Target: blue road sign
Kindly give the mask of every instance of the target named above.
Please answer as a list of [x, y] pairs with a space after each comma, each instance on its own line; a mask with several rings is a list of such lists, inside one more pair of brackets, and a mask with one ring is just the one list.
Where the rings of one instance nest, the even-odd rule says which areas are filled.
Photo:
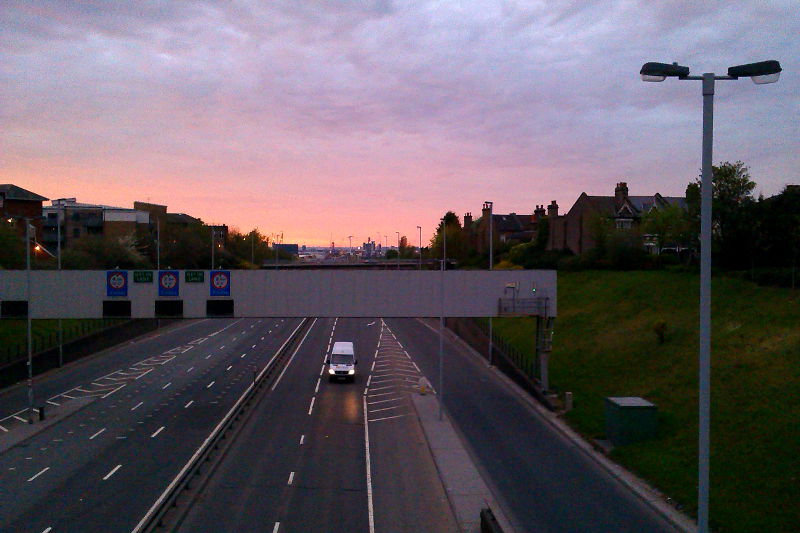
[[128, 294], [128, 271], [111, 270], [113, 271], [107, 271], [107, 297], [126, 297]]
[[223, 271], [211, 271], [209, 276], [210, 282], [210, 296], [230, 296], [230, 271]]
[[179, 272], [174, 270], [168, 270], [166, 271], [159, 271], [158, 278], [158, 296], [179, 296]]

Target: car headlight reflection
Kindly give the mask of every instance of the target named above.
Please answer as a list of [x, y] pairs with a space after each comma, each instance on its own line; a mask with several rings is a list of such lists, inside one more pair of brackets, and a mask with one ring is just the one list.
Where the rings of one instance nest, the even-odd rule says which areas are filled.
[[355, 370], [354, 369], [350, 369], [348, 372], [349, 375], [353, 375], [355, 374]]

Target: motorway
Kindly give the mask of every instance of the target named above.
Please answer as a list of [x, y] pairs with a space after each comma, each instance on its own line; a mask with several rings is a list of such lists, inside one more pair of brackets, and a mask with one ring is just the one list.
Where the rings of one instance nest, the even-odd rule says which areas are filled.
[[[180, 524], [180, 531], [457, 531], [457, 525], [409, 395], [423, 374], [436, 386], [438, 379], [438, 334], [422, 319], [318, 318], [313, 322], [277, 380], [271, 384]], [[47, 375], [37, 383], [37, 395], [56, 404], [85, 401], [92, 402], [25, 441], [0, 453], [0, 531], [131, 531], [251, 381], [254, 368], [262, 368], [300, 324], [300, 319], [215, 319], [181, 323]], [[446, 340], [444, 359], [444, 406], [480, 470], [517, 531], [658, 532], [675, 530], [550, 426], [480, 359]], [[354, 383], [328, 383], [324, 361], [333, 341], [354, 341], [359, 359]], [[26, 400], [24, 386], [0, 394], [0, 424], [13, 430]]]

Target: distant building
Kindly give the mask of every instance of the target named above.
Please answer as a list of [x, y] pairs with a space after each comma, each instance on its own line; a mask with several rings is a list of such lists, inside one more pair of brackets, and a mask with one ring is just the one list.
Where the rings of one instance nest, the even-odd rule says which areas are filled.
[[[491, 213], [491, 230], [495, 243], [502, 243], [514, 240], [524, 242], [530, 241], [536, 237], [540, 220], [546, 217], [544, 207], [537, 205], [535, 211], [531, 214], [519, 214], [515, 213], [503, 214]], [[488, 252], [490, 226], [489, 221], [490, 206], [485, 202], [482, 209], [482, 213], [480, 219], [474, 220], [471, 212], [465, 213], [463, 220], [463, 227], [473, 247], [480, 253]], [[551, 212], [557, 213], [558, 207], [554, 200], [549, 208]]]
[[47, 206], [42, 209], [45, 218], [43, 226], [42, 242], [52, 251], [57, 247], [59, 230], [60, 225], [61, 243], [62, 247], [67, 247], [88, 236], [115, 237], [121, 237], [127, 235], [135, 235], [140, 231], [148, 231], [150, 223], [150, 214], [146, 211], [127, 208], [77, 202], [76, 198], [53, 199], [51, 206]]
[[376, 245], [375, 241], [371, 240], [371, 237], [368, 237], [367, 242], [362, 244], [362, 257], [365, 259], [370, 259], [376, 256]]
[[566, 215], [552, 217], [547, 248], [551, 250], [569, 250], [576, 254], [582, 254], [596, 246], [592, 223], [598, 216], [612, 221], [616, 229], [638, 229], [643, 215], [652, 210], [671, 205], [677, 205], [685, 209], [686, 202], [684, 197], [667, 197], [657, 193], [651, 196], [629, 196], [627, 183], [621, 182], [616, 184], [614, 196], [590, 196], [583, 192]]
[[299, 244], [291, 244], [273, 243], [273, 248], [279, 250], [283, 251], [291, 255], [298, 256], [299, 254]]
[[0, 184], [0, 212], [5, 220], [11, 218], [11, 222], [6, 222], [14, 225], [18, 233], [24, 237], [26, 230], [25, 224], [21, 217], [30, 217], [32, 225], [36, 228], [36, 239], [41, 241], [42, 235], [42, 203], [49, 199], [42, 196], [12, 184]]

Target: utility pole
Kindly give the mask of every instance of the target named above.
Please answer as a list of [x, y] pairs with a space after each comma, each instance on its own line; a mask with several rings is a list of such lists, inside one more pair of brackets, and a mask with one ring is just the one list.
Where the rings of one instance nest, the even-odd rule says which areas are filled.
[[439, 397], [439, 410], [438, 414], [439, 420], [442, 420], [443, 413], [442, 412], [444, 394], [443, 383], [443, 350], [444, 352], [443, 339], [444, 321], [445, 305], [444, 301], [446, 260], [446, 226], [445, 217], [442, 221], [443, 252], [441, 267], [440, 292], [440, 305], [439, 344], [439, 380], [437, 394]]
[[416, 226], [419, 231], [419, 270], [423, 269], [422, 268], [422, 260], [421, 231], [421, 226]]
[[[489, 271], [493, 270], [493, 202], [488, 201], [484, 203], [489, 206]], [[488, 324], [489, 364], [493, 366], [493, 317], [489, 315]]]
[[[56, 212], [57, 232], [57, 262], [59, 272], [62, 268], [61, 255], [61, 223], [58, 212]], [[60, 369], [63, 365], [63, 324], [62, 319], [59, 315], [58, 322], [58, 332], [59, 354], [59, 360], [58, 365]], [[64, 218], [66, 224], [66, 209], [64, 206]]]
[[397, 233], [397, 268], [399, 271], [400, 267], [400, 236], [399, 232], [395, 232]]
[[31, 313], [32, 309], [31, 286], [31, 266], [30, 249], [31, 239], [30, 228], [31, 230], [30, 218], [25, 217], [24, 221], [26, 225], [26, 267], [27, 273], [26, 277], [27, 293], [27, 342], [28, 392], [28, 420], [29, 424], [33, 424], [34, 397], [33, 390], [32, 351], [32, 322]]

